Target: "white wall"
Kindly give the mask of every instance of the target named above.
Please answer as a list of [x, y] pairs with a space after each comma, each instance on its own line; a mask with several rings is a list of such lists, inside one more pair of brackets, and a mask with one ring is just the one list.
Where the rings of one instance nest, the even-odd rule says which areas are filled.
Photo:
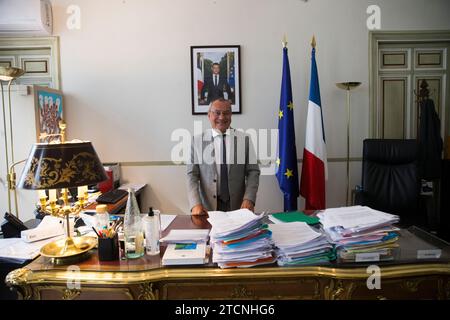
[[[288, 38], [295, 108], [298, 157], [302, 156], [310, 71], [310, 39], [314, 33], [317, 40], [317, 58], [326, 130], [328, 156], [332, 158], [346, 157], [346, 134], [345, 93], [336, 88], [335, 82], [347, 80], [362, 81], [363, 85], [352, 94], [352, 156], [360, 158], [362, 141], [368, 134], [368, 36], [366, 7], [371, 4], [378, 4], [381, 9], [382, 30], [450, 29], [450, 3], [446, 1], [411, 1], [311, 0], [307, 2], [296, 0], [151, 0], [98, 0], [92, 1], [71, 0], [67, 1], [53, 1], [55, 16], [55, 34], [60, 36], [62, 85], [66, 96], [66, 113], [71, 137], [91, 139], [103, 161], [170, 161], [170, 151], [174, 144], [170, 140], [170, 134], [174, 129], [182, 127], [192, 130], [194, 121], [203, 117], [191, 115], [190, 68], [190, 45], [241, 44], [241, 65], [243, 114], [233, 116], [233, 126], [245, 128], [277, 128], [276, 114], [279, 101], [281, 70], [281, 40], [284, 33]], [[184, 167], [124, 167], [122, 171], [124, 178], [149, 184], [146, 194], [146, 202], [167, 211], [186, 212], [188, 208], [185, 185]], [[330, 176], [327, 199], [330, 206], [343, 205], [345, 196], [345, 163], [329, 163]], [[282, 209], [282, 200], [274, 176], [262, 177], [257, 209]], [[68, 30], [66, 7], [76, 3], [81, 9], [81, 30]], [[352, 169], [352, 184], [359, 183], [361, 166], [353, 164]]]
[[[242, 115], [233, 115], [233, 127], [250, 128], [277, 128], [276, 114], [279, 102], [282, 58], [281, 45], [283, 34], [287, 34], [293, 87], [298, 158], [302, 156], [310, 71], [310, 40], [314, 33], [317, 40], [317, 59], [328, 152], [329, 158], [344, 158], [346, 154], [346, 130], [345, 93], [336, 88], [335, 83], [342, 81], [361, 81], [363, 85], [352, 93], [352, 157], [361, 157], [362, 139], [368, 136], [369, 117], [367, 5], [376, 4], [381, 7], [381, 30], [433, 30], [450, 28], [450, 2], [445, 0], [384, 0], [374, 1], [352, 0], [311, 0], [307, 2], [294, 0], [53, 0], [54, 18], [54, 33], [60, 37], [62, 86], [65, 96], [69, 138], [88, 139], [92, 141], [102, 161], [169, 161], [171, 148], [175, 144], [169, 138], [175, 128], [193, 129], [193, 122], [206, 117], [191, 115], [190, 45], [241, 45]], [[184, 166], [152, 166], [148, 167], [122, 167], [122, 175], [126, 180], [149, 183], [145, 194], [146, 206], [150, 204], [168, 212], [188, 212]], [[345, 162], [329, 164], [329, 179], [327, 187], [327, 199], [329, 207], [345, 204]], [[261, 177], [261, 183], [257, 205], [258, 210], [282, 210], [282, 198], [274, 176]], [[81, 30], [69, 30], [65, 24], [69, 16], [66, 12], [68, 5], [78, 5], [81, 10]], [[355, 162], [352, 166], [352, 185], [360, 181], [360, 164]]]

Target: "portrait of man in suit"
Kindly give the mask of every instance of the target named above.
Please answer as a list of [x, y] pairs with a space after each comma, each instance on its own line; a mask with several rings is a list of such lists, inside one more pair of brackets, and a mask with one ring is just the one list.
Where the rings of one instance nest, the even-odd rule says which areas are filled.
[[256, 196], [259, 185], [260, 169], [257, 162], [256, 154], [250, 138], [247, 134], [230, 127], [232, 114], [230, 101], [220, 98], [211, 102], [208, 113], [208, 118], [212, 127], [193, 138], [190, 150], [190, 158], [187, 165], [187, 180], [188, 196], [192, 215], [202, 215], [211, 210], [230, 211], [244, 208], [254, 211]]
[[220, 74], [220, 63], [213, 63], [211, 67], [211, 75], [205, 78], [204, 84], [201, 91], [201, 103], [209, 104], [213, 101], [222, 98], [232, 101], [232, 92], [229, 84], [227, 80], [224, 76]]
[[242, 113], [241, 104], [240, 73], [240, 46], [191, 46], [191, 67], [192, 101], [192, 114], [208, 114], [210, 103], [220, 98], [230, 101], [233, 115]]

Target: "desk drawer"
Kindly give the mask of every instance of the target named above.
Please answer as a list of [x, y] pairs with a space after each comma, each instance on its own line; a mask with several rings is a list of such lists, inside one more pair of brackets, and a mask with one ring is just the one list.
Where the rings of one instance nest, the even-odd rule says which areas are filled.
[[303, 279], [290, 279], [273, 281], [271, 280], [263, 280], [257, 281], [253, 280], [231, 281], [202, 281], [177, 283], [173, 282], [167, 282], [160, 285], [161, 299], [320, 299], [320, 279], [308, 278]]
[[68, 289], [67, 286], [57, 285], [45, 285], [41, 286], [37, 285], [32, 290], [34, 295], [33, 299], [44, 300], [133, 300], [134, 297], [130, 288], [124, 287], [113, 287], [91, 286], [83, 286], [79, 289]]
[[449, 299], [450, 292], [448, 292], [449, 288], [449, 282], [450, 278], [444, 279], [442, 277], [434, 276], [428, 276], [424, 277], [417, 277], [398, 279], [381, 279], [381, 288], [369, 290], [365, 282], [360, 282], [354, 283], [354, 286], [349, 295], [349, 298], [354, 300], [359, 299], [382, 299], [406, 300], [427, 299]]

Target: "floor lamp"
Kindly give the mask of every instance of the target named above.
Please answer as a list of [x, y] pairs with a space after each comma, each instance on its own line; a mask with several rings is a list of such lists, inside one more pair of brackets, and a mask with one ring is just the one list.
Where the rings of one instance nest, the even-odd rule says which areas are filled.
[[[11, 199], [11, 190], [13, 190], [14, 194], [15, 207], [16, 211], [16, 216], [19, 216], [18, 210], [17, 195], [15, 185], [11, 185], [11, 181], [12, 177], [11, 174], [15, 176], [13, 165], [11, 168], [9, 159], [11, 159], [11, 164], [15, 165], [14, 164], [14, 145], [13, 132], [12, 119], [11, 96], [11, 85], [13, 81], [23, 75], [25, 71], [19, 68], [11, 67], [0, 67], [0, 81], [2, 105], [5, 152], [5, 161], [7, 173], [7, 181], [8, 212], [12, 214]], [[9, 138], [8, 140], [7, 127], [6, 113], [5, 94], [4, 89], [3, 82], [7, 83], [8, 98], [9, 132]]]
[[346, 167], [347, 177], [346, 200], [346, 204], [348, 207], [349, 203], [349, 197], [350, 191], [349, 193], [350, 185], [350, 172], [349, 168], [350, 158], [350, 125], [351, 121], [350, 112], [350, 90], [354, 89], [359, 86], [362, 82], [343, 82], [335, 84], [339, 88], [347, 91], [347, 160]]

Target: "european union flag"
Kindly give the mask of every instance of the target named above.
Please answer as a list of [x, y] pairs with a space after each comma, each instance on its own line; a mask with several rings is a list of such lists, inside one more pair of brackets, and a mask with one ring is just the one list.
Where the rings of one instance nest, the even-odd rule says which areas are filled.
[[288, 56], [288, 51], [286, 47], [283, 48], [283, 68], [281, 90], [280, 107], [278, 111], [278, 122], [279, 136], [277, 166], [277, 172], [276, 174], [279, 184], [281, 190], [284, 195], [284, 211], [293, 211], [297, 210], [297, 199], [299, 196], [299, 183], [297, 163], [297, 156], [295, 139], [294, 116], [294, 108], [292, 94], [290, 71]]
[[235, 76], [234, 67], [232, 66], [231, 65], [229, 73], [229, 77], [228, 82], [230, 86], [234, 91], [235, 83]]

